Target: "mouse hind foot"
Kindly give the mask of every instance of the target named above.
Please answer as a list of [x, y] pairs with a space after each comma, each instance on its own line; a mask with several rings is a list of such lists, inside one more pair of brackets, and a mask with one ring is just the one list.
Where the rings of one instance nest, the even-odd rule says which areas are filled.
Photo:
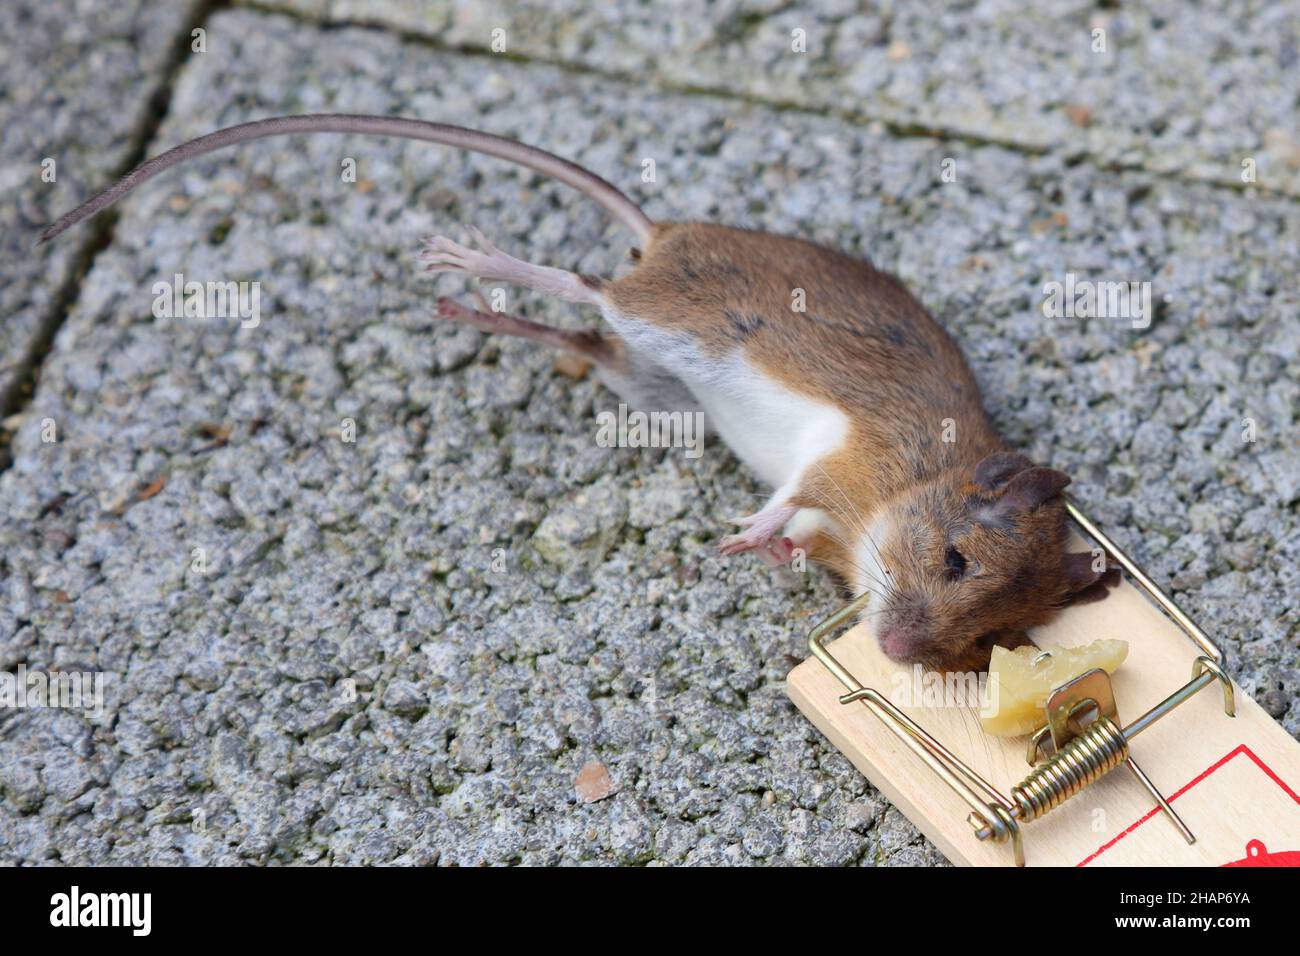
[[417, 257], [427, 272], [459, 272], [481, 280], [509, 282], [575, 303], [604, 306], [600, 280], [556, 268], [529, 263], [511, 256], [497, 248], [475, 227], [467, 227], [478, 248], [474, 249], [443, 236], [436, 236], [426, 239], [422, 250]]

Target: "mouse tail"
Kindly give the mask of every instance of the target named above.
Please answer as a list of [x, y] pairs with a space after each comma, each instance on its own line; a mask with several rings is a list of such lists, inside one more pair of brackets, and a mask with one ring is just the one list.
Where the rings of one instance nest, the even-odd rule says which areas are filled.
[[311, 114], [268, 118], [219, 130], [175, 147], [139, 165], [114, 184], [44, 228], [37, 242], [38, 246], [111, 205], [135, 187], [170, 168], [198, 156], [233, 145], [272, 136], [299, 133], [338, 133], [388, 136], [427, 141], [497, 157], [528, 168], [573, 187], [601, 205], [615, 219], [629, 227], [643, 244], [648, 242], [654, 223], [624, 194], [607, 181], [576, 164], [545, 151], [506, 138], [458, 126], [405, 118], [346, 114]]

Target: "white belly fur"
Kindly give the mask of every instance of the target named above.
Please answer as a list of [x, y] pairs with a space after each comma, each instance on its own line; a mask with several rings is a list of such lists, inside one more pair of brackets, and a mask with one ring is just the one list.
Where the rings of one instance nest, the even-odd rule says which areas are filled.
[[813, 463], [840, 447], [848, 433], [848, 418], [838, 410], [800, 395], [754, 368], [738, 348], [719, 364], [718, 376], [712, 381], [689, 384], [719, 434], [742, 460], [761, 478], [776, 489], [793, 485]]
[[720, 360], [703, 354], [689, 334], [670, 332], [620, 314], [606, 306], [605, 317], [633, 351], [641, 352], [679, 376], [694, 394], [706, 416], [706, 424], [763, 480], [785, 494], [791, 493], [806, 469], [842, 445], [850, 430], [847, 415], [832, 406], [802, 395], [753, 367], [739, 347]]

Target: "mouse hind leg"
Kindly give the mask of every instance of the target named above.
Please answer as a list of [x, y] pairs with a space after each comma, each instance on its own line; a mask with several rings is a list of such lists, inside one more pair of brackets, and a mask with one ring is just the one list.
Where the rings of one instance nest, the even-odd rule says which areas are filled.
[[437, 315], [443, 319], [459, 321], [491, 334], [503, 334], [526, 339], [574, 352], [602, 366], [621, 367], [624, 363], [621, 344], [617, 339], [597, 332], [564, 330], [492, 310], [483, 295], [476, 291], [474, 295], [478, 308], [471, 308], [449, 297], [440, 297], [437, 301]]
[[[509, 282], [576, 303], [604, 306], [599, 280], [558, 269], [529, 263], [509, 255], [496, 248], [477, 228], [467, 227], [478, 248], [473, 249], [442, 236], [429, 237], [417, 257], [427, 272], [458, 272], [480, 280]], [[438, 314], [441, 318], [465, 322], [487, 333], [512, 335], [575, 352], [615, 375], [626, 373], [625, 351], [617, 338], [594, 332], [563, 330], [492, 310], [482, 295], [475, 291], [477, 309], [465, 306], [448, 297], [438, 298]]]
[[[621, 335], [562, 330], [490, 310], [482, 297], [478, 296], [479, 309], [471, 309], [447, 298], [439, 299], [439, 316], [466, 322], [486, 332], [506, 334], [573, 351], [595, 362], [604, 381], [629, 405], [643, 410], [700, 411], [700, 404], [680, 378], [668, 370], [652, 350], [633, 348]], [[609, 319], [611, 309], [602, 291], [602, 280], [554, 268], [525, 262], [502, 252], [473, 227], [467, 227], [478, 248], [473, 249], [440, 235], [427, 239], [418, 257], [428, 272], [458, 272], [481, 280], [510, 282], [572, 302], [596, 306]]]
[[560, 269], [526, 262], [509, 255], [496, 247], [475, 227], [467, 227], [478, 248], [473, 249], [443, 236], [436, 236], [426, 239], [422, 250], [417, 257], [424, 265], [426, 272], [460, 272], [481, 280], [509, 282], [573, 302], [601, 307], [605, 304], [600, 292], [601, 280]]
[[700, 411], [699, 403], [682, 381], [649, 357], [630, 350], [616, 333], [564, 330], [492, 310], [483, 295], [476, 291], [473, 295], [479, 308], [472, 308], [448, 297], [438, 298], [437, 315], [442, 319], [466, 323], [486, 333], [511, 335], [575, 353], [593, 362], [604, 382], [630, 406], [643, 410]]

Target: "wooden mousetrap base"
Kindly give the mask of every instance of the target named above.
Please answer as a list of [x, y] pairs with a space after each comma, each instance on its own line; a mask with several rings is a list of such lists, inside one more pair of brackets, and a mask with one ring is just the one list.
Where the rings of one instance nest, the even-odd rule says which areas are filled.
[[[1088, 866], [1127, 865], [1159, 866], [1286, 865], [1300, 865], [1300, 745], [1238, 687], [1235, 718], [1226, 715], [1217, 681], [1133, 739], [1130, 753], [1197, 838], [1190, 846], [1130, 772], [1120, 766], [1043, 817], [1021, 824], [1027, 866]], [[1014, 866], [1011, 844], [978, 840], [967, 820], [971, 809], [862, 702], [839, 703], [845, 688], [820, 660], [811, 657], [788, 674], [788, 693], [797, 706], [841, 752], [956, 865]], [[1040, 648], [1081, 645], [1102, 637], [1128, 640], [1129, 656], [1112, 679], [1121, 722], [1129, 723], [1187, 683], [1200, 650], [1140, 590], [1125, 580], [1102, 602], [1073, 608], [1031, 635]], [[973, 707], [929, 706], [915, 699], [914, 672], [885, 658], [866, 625], [858, 625], [827, 646], [831, 653], [865, 686], [877, 690], [1005, 795], [1028, 774], [1027, 737], [1001, 738], [985, 734]]]

